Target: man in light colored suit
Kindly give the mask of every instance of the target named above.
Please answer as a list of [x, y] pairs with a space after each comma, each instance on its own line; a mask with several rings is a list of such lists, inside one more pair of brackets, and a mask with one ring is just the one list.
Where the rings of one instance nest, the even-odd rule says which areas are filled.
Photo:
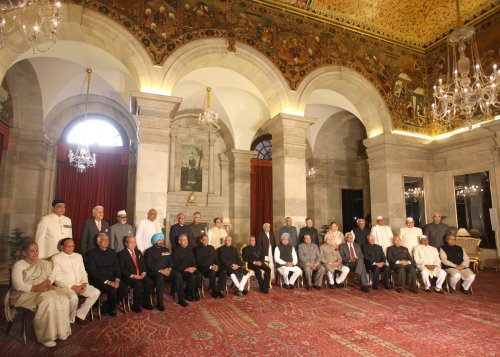
[[97, 206], [92, 209], [92, 214], [94, 218], [86, 221], [83, 226], [82, 231], [80, 238], [80, 245], [82, 254], [84, 254], [96, 247], [97, 245], [96, 239], [99, 234], [102, 233], [109, 235], [109, 223], [103, 220], [104, 212], [104, 208], [101, 206]]
[[110, 227], [110, 247], [118, 253], [120, 251], [124, 249], [124, 238], [129, 236], [133, 236], [134, 232], [133, 227], [127, 223], [127, 214], [125, 210], [120, 210], [117, 214], [117, 220], [118, 222]]
[[[78, 324], [85, 325], [90, 322], [85, 319], [89, 311], [100, 296], [100, 291], [88, 283], [88, 276], [84, 266], [82, 256], [74, 252], [75, 244], [72, 238], [67, 238], [61, 241], [61, 252], [51, 257], [55, 277], [54, 285], [65, 289], [60, 290], [66, 294], [70, 302], [70, 322], [74, 324], [75, 320]], [[79, 296], [85, 297], [85, 301], [78, 307], [79, 300]]]
[[[333, 238], [329, 236], [325, 238], [325, 243], [320, 246], [321, 261], [325, 268], [326, 269], [329, 282], [329, 288], [333, 289], [340, 288], [345, 279], [350, 271], [349, 267], [342, 264], [342, 257], [340, 256], [339, 249], [333, 242]], [[334, 280], [334, 271], [341, 271], [341, 275]]]
[[441, 262], [438, 250], [434, 247], [430, 246], [428, 238], [423, 234], [420, 238], [421, 244], [415, 247], [413, 253], [413, 257], [421, 274], [425, 287], [425, 292], [430, 292], [430, 277], [437, 277], [435, 292], [443, 294], [442, 285], [446, 278], [446, 272], [441, 267]]
[[410, 254], [413, 256], [413, 249], [419, 245], [419, 239], [423, 234], [421, 228], [414, 226], [414, 221], [412, 217], [407, 217], [405, 223], [406, 221], [406, 227], [402, 227], [400, 230], [400, 237], [402, 241], [402, 245], [408, 249]]
[[36, 231], [35, 240], [39, 248], [39, 258], [48, 258], [58, 252], [58, 245], [60, 240], [64, 238], [72, 238], [72, 226], [71, 219], [65, 216], [64, 217], [65, 209], [65, 202], [60, 199], [54, 199], [52, 202], [52, 213], [43, 217], [39, 223]]
[[371, 230], [371, 234], [375, 235], [375, 243], [381, 246], [385, 255], [387, 256], [387, 247], [391, 246], [392, 244], [393, 233], [390, 227], [385, 225], [385, 221], [383, 216], [377, 216], [377, 225], [373, 226]]
[[360, 245], [354, 242], [354, 237], [352, 232], [347, 232], [345, 236], [346, 242], [341, 244], [339, 247], [339, 252], [342, 258], [343, 265], [348, 266], [350, 270], [354, 270], [356, 274], [360, 277], [361, 285], [361, 291], [368, 293], [369, 292], [368, 285], [368, 278], [364, 262], [364, 257]]
[[[309, 290], [313, 287], [318, 290], [321, 290], [321, 286], [325, 270], [324, 266], [321, 263], [321, 257], [318, 246], [312, 243], [311, 236], [307, 233], [304, 237], [304, 243], [299, 244], [298, 251], [299, 265], [300, 265], [305, 274], [306, 285], [306, 289]], [[314, 270], [316, 273], [314, 281], [314, 287], [312, 284], [312, 279]]]
[[441, 222], [442, 216], [440, 212], [436, 212], [432, 215], [433, 221], [424, 227], [424, 233], [429, 239], [429, 244], [434, 247], [439, 248], [445, 243], [445, 239], [449, 229], [448, 225]]
[[297, 232], [297, 228], [296, 227], [292, 225], [292, 221], [291, 217], [286, 217], [285, 220], [285, 226], [281, 227], [279, 233], [280, 238], [283, 233], [288, 233], [289, 235], [289, 243], [297, 249], [297, 248], [299, 244]]
[[209, 229], [207, 233], [207, 235], [209, 239], [209, 245], [213, 246], [215, 250], [224, 244], [224, 240], [228, 235], [226, 229], [222, 227], [222, 218], [217, 216], [214, 220], [215, 226]]

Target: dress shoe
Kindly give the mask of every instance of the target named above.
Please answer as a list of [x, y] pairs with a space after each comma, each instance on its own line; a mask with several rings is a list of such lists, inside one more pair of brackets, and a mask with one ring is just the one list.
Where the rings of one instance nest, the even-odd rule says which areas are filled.
[[425, 288], [425, 292], [428, 293], [432, 292], [431, 291], [429, 288]]
[[43, 345], [47, 347], [52, 347], [56, 346], [56, 342], [54, 341], [47, 341], [49, 342], [44, 342]]
[[340, 284], [336, 283], [335, 284], [336, 288], [339, 289], [344, 289], [345, 287], [343, 283]]
[[451, 294], [455, 294], [455, 289], [451, 288], [449, 288], [449, 293]]
[[189, 301], [193, 302], [196, 301], [194, 297], [192, 296], [186, 296], [186, 300]]
[[145, 304], [141, 306], [143, 307], [142, 308], [146, 309], [147, 310], [152, 310], [153, 308], [154, 307], [150, 304]]
[[90, 322], [84, 319], [82, 319], [78, 317], [77, 316], [75, 320], [77, 324], [82, 325], [86, 325], [90, 324]]
[[158, 311], [165, 311], [165, 309], [164, 305], [158, 305], [157, 308]]
[[269, 289], [265, 289], [261, 290], [264, 294], [270, 294], [270, 293]]
[[308, 285], [306, 285], [306, 290], [311, 290], [312, 288], [312, 286]]
[[369, 293], [370, 291], [368, 287], [366, 286], [362, 286], [361, 288], [361, 292], [362, 291], [366, 293]]
[[243, 295], [247, 295], [248, 294], [248, 290], [245, 289], [242, 291]]
[[200, 295], [195, 295], [194, 298], [195, 301], [200, 301], [201, 299]]
[[131, 309], [131, 311], [133, 311], [137, 313], [140, 313], [142, 311], [140, 307], [134, 306], [132, 306]]
[[418, 294], [419, 293], [419, 289], [415, 287], [416, 288], [411, 288], [410, 291], [415, 294]]
[[397, 287], [396, 290], [396, 292], [402, 294], [403, 292], [403, 288]]
[[377, 290], [380, 288], [377, 286], [372, 286], [372, 290]]
[[219, 292], [217, 293], [219, 298], [223, 298], [226, 296], [221, 292]]
[[111, 317], [115, 317], [117, 316], [116, 311], [112, 310], [108, 311], [107, 310], [106, 314]]
[[220, 297], [219, 296], [217, 293], [213, 293], [211, 294], [212, 298], [216, 299]]
[[237, 296], [239, 297], [243, 296], [243, 293], [242, 292], [238, 290], [236, 293]]
[[289, 289], [294, 289], [295, 287], [293, 284], [289, 284]]
[[335, 284], [332, 284], [328, 283], [328, 287], [331, 289], [336, 289], [337, 288]]
[[444, 291], [441, 289], [437, 289], [437, 287], [434, 291], [439, 294], [444, 294]]
[[392, 290], [393, 288], [393, 286], [391, 285], [386, 285], [383, 287], [387, 290]]
[[178, 300], [177, 303], [183, 307], [187, 307], [188, 305], [188, 303], [186, 301], [182, 300]]
[[462, 287], [464, 286], [460, 286], [460, 291], [467, 295], [472, 295], [472, 292], [471, 294], [470, 289], [466, 290]]
[[321, 290], [321, 286], [314, 285], [313, 288], [317, 290]]

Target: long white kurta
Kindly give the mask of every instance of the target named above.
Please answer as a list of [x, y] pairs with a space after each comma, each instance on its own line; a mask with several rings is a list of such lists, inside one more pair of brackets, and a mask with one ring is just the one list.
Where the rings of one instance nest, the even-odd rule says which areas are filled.
[[415, 227], [410, 228], [406, 227], [404, 227], [400, 229], [400, 237], [402, 241], [402, 245], [407, 248], [408, 248], [409, 253], [413, 256], [413, 249], [417, 246], [419, 245], [419, 237], [423, 235], [422, 230], [421, 228]]
[[72, 228], [71, 219], [65, 216], [59, 216], [53, 213], [44, 216], [38, 224], [35, 237], [35, 241], [37, 242], [39, 250], [39, 258], [47, 258], [57, 253], [58, 253], [57, 245], [60, 240], [64, 238], [72, 238]]
[[[143, 252], [148, 248], [152, 246], [151, 241], [152, 236], [157, 233], [161, 233], [161, 228], [160, 224], [155, 221], [151, 221], [148, 219], [143, 219], [138, 223], [136, 233], [136, 241], [138, 249]], [[169, 239], [164, 243], [169, 245]]]
[[392, 246], [392, 242], [393, 234], [391, 228], [388, 226], [381, 226], [377, 224], [377, 225], [373, 226], [370, 233], [374, 235], [376, 240], [375, 243], [381, 246], [383, 249], [384, 254], [387, 256], [387, 247]]
[[224, 244], [223, 239], [228, 235], [227, 231], [223, 228], [220, 228], [220, 229], [215, 226], [208, 230], [207, 234], [209, 238], [209, 244], [213, 246], [216, 249], [223, 245]]
[[415, 247], [413, 255], [415, 261], [418, 267], [421, 271], [426, 269], [425, 265], [434, 265], [437, 267], [431, 271], [429, 269], [429, 275], [432, 276], [437, 277], [441, 268], [441, 260], [437, 248], [433, 247], [429, 245], [426, 246], [422, 244]]

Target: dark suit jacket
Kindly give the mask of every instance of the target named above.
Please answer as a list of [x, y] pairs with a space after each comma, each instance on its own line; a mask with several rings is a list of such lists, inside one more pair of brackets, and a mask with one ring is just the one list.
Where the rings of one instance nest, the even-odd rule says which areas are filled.
[[242, 250], [242, 256], [243, 260], [250, 264], [252, 264], [255, 260], [255, 262], [259, 261], [263, 263], [264, 263], [264, 256], [260, 250], [256, 245], [255, 247], [249, 246], [245, 246]]
[[[124, 249], [117, 253], [118, 259], [120, 266], [121, 272], [124, 279], [127, 283], [131, 278], [131, 274], [136, 274], [136, 268], [134, 264], [130, 253], [128, 249], [124, 247]], [[139, 269], [139, 275], [146, 271], [146, 267], [145, 260], [140, 251], [136, 248], [134, 251]]]
[[357, 226], [353, 228], [353, 232], [355, 236], [355, 241], [362, 247], [365, 245], [369, 244], [367, 241], [367, 237], [370, 233], [370, 229], [367, 226], [362, 230]]
[[190, 232], [189, 225], [185, 224], [181, 226], [178, 222], [170, 227], [169, 237], [170, 239], [172, 250], [180, 246], [178, 241], [178, 237], [182, 234], [185, 234], [188, 238], [189, 239]]
[[372, 263], [379, 263], [384, 262], [385, 264], [386, 259], [385, 255], [381, 246], [376, 244], [370, 245], [372, 244], [367, 244], [362, 247], [362, 249], [363, 253], [366, 267], [369, 268], [374, 264]]
[[91, 282], [94, 281], [98, 281], [102, 283], [107, 280], [115, 280], [116, 278], [120, 279], [122, 277], [116, 252], [114, 249], [109, 248], [104, 251], [97, 247], [89, 251], [86, 255], [86, 268]]
[[409, 260], [414, 267], [416, 264], [413, 258], [410, 254], [407, 248], [403, 246], [399, 246], [399, 247], [392, 245], [394, 246], [389, 246], [387, 249], [387, 259], [392, 270], [396, 267], [396, 261], [407, 260]]
[[96, 243], [96, 238], [99, 233], [105, 233], [109, 235], [109, 227], [110, 229], [109, 223], [105, 221], [101, 221], [101, 230], [99, 231], [96, 224], [94, 219], [92, 219], [85, 221], [80, 237], [81, 253], [84, 254], [97, 246]]
[[267, 256], [268, 255], [269, 247], [269, 243], [271, 243], [272, 253], [273, 254], [276, 247], [276, 241], [273, 232], [269, 232], [269, 240], [266, 235], [263, 231], [258, 235], [256, 242], [256, 247], [262, 252], [263, 256]]
[[299, 234], [299, 245], [304, 242], [304, 236], [308, 233], [311, 237], [311, 241], [319, 247], [320, 244], [319, 239], [318, 230], [314, 227], [308, 228], [310, 227], [305, 226], [300, 229]]
[[169, 249], [165, 247], [158, 247], [155, 245], [145, 250], [145, 255], [144, 255], [147, 268], [149, 272], [157, 272], [162, 269], [173, 268], [173, 260]]
[[[340, 244], [339, 248], [339, 252], [341, 256], [343, 264], [349, 266], [350, 254], [348, 243], [344, 243]], [[361, 249], [360, 245], [356, 243], [352, 243], [356, 255], [358, 259], [363, 260], [364, 260], [364, 256]]]
[[211, 265], [219, 265], [216, 252], [213, 246], [209, 245], [206, 247], [201, 244], [196, 247], [193, 250], [198, 269], [204, 273], [209, 270]]

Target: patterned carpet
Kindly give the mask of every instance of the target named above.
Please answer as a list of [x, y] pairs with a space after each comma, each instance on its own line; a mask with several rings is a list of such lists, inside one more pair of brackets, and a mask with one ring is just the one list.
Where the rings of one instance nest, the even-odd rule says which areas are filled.
[[28, 356], [279, 356], [348, 356], [352, 355], [375, 356], [496, 356], [500, 350], [500, 273], [492, 271], [481, 271], [476, 280], [473, 297], [460, 293], [449, 295], [427, 294], [422, 291], [418, 296], [406, 291], [403, 295], [382, 290], [366, 294], [351, 286], [345, 290], [307, 291], [301, 288], [291, 291], [274, 288], [269, 297], [253, 290], [247, 297], [238, 298], [232, 295], [223, 300], [206, 297], [199, 303], [192, 303], [185, 309], [168, 301], [166, 312], [150, 311], [122, 314], [115, 318], [106, 317], [87, 326], [76, 325], [67, 341], [59, 341], [55, 348], [49, 350], [35, 341], [33, 332], [29, 327], [28, 344], [24, 346], [20, 333], [20, 321], [16, 321], [10, 336], [5, 336], [6, 321], [3, 315], [0, 324], [0, 356]]

